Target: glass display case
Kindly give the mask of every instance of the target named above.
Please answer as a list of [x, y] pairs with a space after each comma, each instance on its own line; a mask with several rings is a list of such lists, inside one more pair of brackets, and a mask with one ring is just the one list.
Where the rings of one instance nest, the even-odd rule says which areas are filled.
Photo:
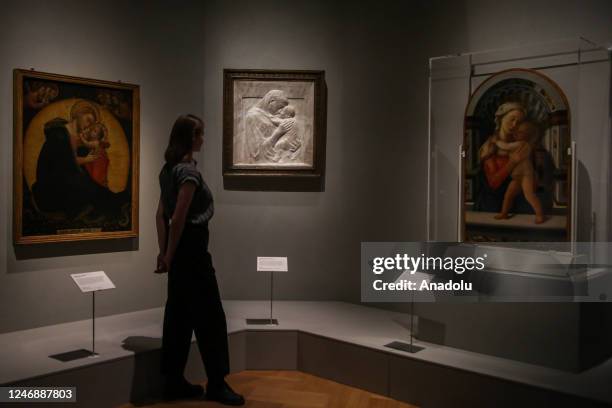
[[[592, 266], [596, 264], [609, 264], [611, 226], [610, 109], [610, 50], [582, 38], [548, 43], [431, 58], [429, 73], [429, 133], [427, 235], [428, 241], [461, 242], [469, 253], [489, 253], [489, 270], [498, 273], [520, 275], [528, 278], [543, 277], [571, 281], [573, 299], [595, 295], [595, 299], [608, 299], [610, 271]], [[595, 276], [606, 284], [594, 285], [585, 277]], [[496, 283], [506, 279], [498, 275]], [[590, 288], [597, 287], [597, 295]]]
[[[583, 39], [578, 39], [515, 48], [430, 58], [428, 239], [436, 241], [495, 242], [575, 242], [608, 241], [610, 233], [610, 61], [608, 50]], [[504, 211], [504, 200], [508, 208]]]

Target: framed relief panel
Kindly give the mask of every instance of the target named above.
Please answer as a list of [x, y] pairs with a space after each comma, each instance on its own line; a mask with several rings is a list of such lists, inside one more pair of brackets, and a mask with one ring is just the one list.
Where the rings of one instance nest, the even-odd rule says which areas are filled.
[[225, 69], [224, 77], [223, 177], [225, 189], [252, 190], [323, 191], [324, 185], [326, 106], [324, 71], [287, 71], [235, 70]]
[[14, 76], [14, 243], [21, 244], [131, 237], [138, 236], [139, 107], [139, 87], [135, 85], [16, 69]]

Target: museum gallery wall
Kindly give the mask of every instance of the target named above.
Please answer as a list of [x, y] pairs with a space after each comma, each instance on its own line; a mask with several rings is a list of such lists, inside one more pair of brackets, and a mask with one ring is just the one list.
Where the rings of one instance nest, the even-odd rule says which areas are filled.
[[[611, 36], [605, 13], [585, 14], [575, 25], [568, 25], [564, 12], [520, 3], [535, 9], [524, 19], [518, 19], [520, 7], [507, 11], [517, 26], [503, 29], [493, 22], [499, 13], [496, 5], [449, 4], [447, 10], [431, 5], [366, 4], [350, 7], [319, 1], [292, 4], [239, 2], [183, 3], [184, 7], [173, 8], [153, 2], [147, 6], [145, 19], [140, 3], [122, 3], [122, 13], [104, 3], [73, 2], [62, 13], [62, 20], [72, 23], [58, 26], [55, 5], [43, 2], [6, 5], [0, 26], [3, 42], [1, 101], [3, 146], [12, 146], [12, 69], [18, 67], [73, 76], [139, 84], [141, 95], [139, 237], [123, 247], [119, 240], [77, 242], [41, 249], [28, 245], [32, 257], [12, 248], [12, 148], [3, 150], [4, 175], [2, 205], [7, 216], [0, 221], [3, 231], [1, 258], [5, 269], [0, 285], [2, 330], [8, 331], [87, 318], [89, 299], [71, 296], [74, 284], [67, 279], [68, 274], [93, 268], [107, 270], [118, 289], [98, 301], [101, 315], [161, 306], [164, 298], [164, 282], [149, 278], [157, 251], [152, 220], [159, 192], [155, 181], [170, 125], [179, 113], [192, 112], [206, 117], [207, 147], [201, 167], [215, 195], [217, 211], [210, 244], [220, 271], [220, 288], [227, 299], [266, 297], [267, 282], [259, 282], [251, 264], [258, 252], [275, 250], [294, 259], [294, 272], [278, 283], [285, 299], [334, 299], [358, 301], [359, 285], [352, 277], [358, 265], [358, 242], [369, 239], [419, 240], [425, 235], [425, 205], [418, 196], [426, 189], [426, 139], [427, 93], [427, 57], [453, 52], [507, 46], [516, 41], [525, 42], [585, 34], [591, 31]], [[324, 194], [235, 191], [223, 189], [223, 68], [323, 70], [329, 90]], [[184, 32], [168, 29], [168, 21], [184, 21]], [[585, 9], [583, 4], [566, 7], [572, 16]], [[536, 24], [544, 13], [556, 24]], [[6, 312], [10, 309], [23, 310], [22, 318]], [[241, 248], [241, 256], [234, 256], [236, 248]], [[98, 18], [83, 19], [82, 14]], [[524, 29], [534, 26], [536, 33]], [[384, 196], [393, 189], [392, 198]]]
[[[4, 2], [1, 14], [0, 75], [0, 122], [2, 181], [0, 228], [0, 333], [85, 319], [91, 316], [91, 298], [81, 294], [69, 274], [103, 270], [118, 287], [96, 298], [96, 315], [101, 316], [159, 307], [165, 300], [166, 282], [153, 276], [157, 246], [153, 220], [159, 194], [157, 178], [163, 162], [163, 153], [173, 121], [184, 111], [202, 115], [203, 61], [200, 47], [202, 11], [195, 3], [188, 7], [171, 9], [162, 2], [148, 2], [146, 9], [146, 18], [134, 25], [134, 16], [143, 14], [142, 2], [105, 3], [68, 1], [59, 3], [36, 1], [28, 3]], [[14, 68], [23, 68], [24, 82], [33, 82], [30, 91], [40, 90], [42, 83], [52, 84], [43, 92], [32, 92], [29, 100], [36, 109], [24, 109], [24, 123], [48, 109], [40, 119], [38, 131], [44, 131], [44, 123], [56, 118], [69, 119], [72, 105], [66, 98], [81, 99], [97, 107], [108, 137], [108, 189], [104, 185], [104, 159], [83, 173], [93, 181], [87, 185], [107, 196], [120, 195], [110, 208], [98, 202], [77, 212], [86, 222], [63, 225], [22, 221], [24, 241], [43, 241], [42, 236], [65, 239], [52, 242], [14, 244], [16, 219], [13, 215], [13, 191], [21, 187], [13, 182], [14, 172], [14, 128], [14, 84]], [[182, 21], [194, 29], [188, 39], [182, 31], [160, 29], [169, 19]], [[33, 179], [31, 170], [21, 185], [26, 195]], [[28, 148], [42, 149], [42, 144], [23, 145], [24, 154]], [[61, 76], [50, 78], [39, 78], [41, 72]], [[44, 211], [51, 217], [61, 216], [59, 211]], [[56, 193], [50, 201], [61, 201]], [[127, 118], [130, 102], [132, 119]], [[136, 119], [141, 132], [135, 133]], [[62, 229], [61, 234], [46, 227]], [[27, 89], [23, 87], [24, 104]], [[137, 110], [138, 94], [141, 106]], [[117, 210], [117, 216], [107, 213]], [[113, 235], [124, 237], [108, 239]]]

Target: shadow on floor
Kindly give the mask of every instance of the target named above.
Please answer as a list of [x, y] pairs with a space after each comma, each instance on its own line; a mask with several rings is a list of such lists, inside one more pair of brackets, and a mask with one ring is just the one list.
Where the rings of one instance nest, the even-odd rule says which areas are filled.
[[149, 405], [161, 400], [163, 383], [160, 371], [161, 347], [161, 338], [156, 338], [141, 336], [132, 336], [125, 338], [122, 342], [122, 347], [126, 350], [134, 352], [134, 374], [132, 380], [130, 395], [130, 402], [136, 406]]

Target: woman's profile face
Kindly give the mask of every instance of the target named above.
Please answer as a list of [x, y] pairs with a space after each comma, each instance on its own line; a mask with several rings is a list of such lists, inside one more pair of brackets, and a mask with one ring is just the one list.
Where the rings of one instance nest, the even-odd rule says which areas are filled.
[[200, 124], [195, 127], [194, 132], [193, 147], [192, 151], [200, 151], [203, 144], [203, 138], [204, 130], [203, 125]]
[[502, 117], [501, 124], [501, 129], [504, 134], [513, 134], [523, 119], [525, 115], [519, 110], [512, 110]]
[[274, 114], [275, 114], [282, 108], [288, 105], [288, 101], [284, 99], [272, 99], [269, 103], [269, 111]]

